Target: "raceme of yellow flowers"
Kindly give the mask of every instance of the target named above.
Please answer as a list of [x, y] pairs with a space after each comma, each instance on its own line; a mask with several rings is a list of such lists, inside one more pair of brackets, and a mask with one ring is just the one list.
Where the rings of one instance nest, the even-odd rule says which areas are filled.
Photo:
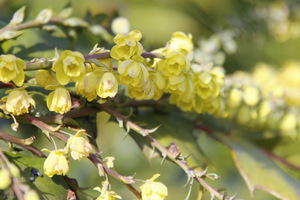
[[272, 130], [277, 130], [282, 134], [291, 136], [291, 137], [300, 139], [299, 135], [300, 131], [300, 112], [299, 108], [300, 104], [300, 95], [299, 91], [300, 85], [300, 63], [293, 61], [288, 61], [279, 69], [275, 70], [275, 68], [264, 63], [258, 63], [251, 74], [238, 71], [233, 74], [226, 77], [226, 82], [224, 88], [223, 98], [225, 103], [225, 109], [220, 116], [229, 119], [234, 120], [241, 124], [257, 129]]
[[[38, 85], [52, 91], [48, 96], [47, 103], [49, 110], [62, 114], [69, 111], [72, 106], [69, 89], [65, 86], [71, 81], [75, 82], [75, 90], [90, 102], [98, 97], [105, 99], [115, 97], [118, 92], [118, 86], [121, 84], [127, 87], [129, 97], [134, 98], [138, 100], [149, 99], [159, 100], [165, 92], [170, 94], [170, 103], [175, 104], [183, 110], [188, 111], [202, 113], [208, 112], [209, 114], [219, 113], [222, 106], [220, 91], [224, 84], [224, 73], [223, 68], [214, 66], [212, 63], [204, 64], [193, 60], [193, 49], [192, 36], [179, 32], [174, 33], [172, 37], [165, 47], [152, 51], [159, 54], [164, 58], [154, 58], [152, 61], [148, 58], [142, 57], [143, 47], [140, 42], [142, 36], [139, 31], [134, 30], [127, 34], [118, 33], [114, 39], [115, 44], [110, 53], [112, 58], [100, 59], [96, 62], [88, 62], [81, 53], [68, 50], [64, 51], [58, 59], [54, 60], [51, 70], [39, 70], [36, 74], [36, 81]], [[22, 86], [24, 81], [24, 70], [26, 67], [25, 62], [13, 55], [2, 55], [0, 58], [0, 80], [5, 83], [12, 81], [18, 86]], [[35, 102], [27, 93], [24, 87], [7, 91], [8, 96], [3, 99], [6, 104], [6, 111], [14, 115], [21, 115], [28, 112], [31, 108], [35, 107]], [[104, 49], [98, 48], [92, 53], [101, 53], [106, 52]], [[117, 69], [113, 69], [113, 62], [118, 62]]]
[[[225, 72], [222, 67], [202, 59], [199, 50], [196, 57], [191, 34], [187, 35], [181, 32], [175, 32], [165, 47], [152, 51], [152, 53], [160, 55], [152, 59], [143, 56], [143, 47], [140, 41], [143, 35], [138, 31], [134, 30], [127, 34], [119, 33], [114, 38], [115, 46], [111, 49], [110, 58], [99, 59], [95, 62], [88, 61], [80, 52], [65, 50], [60, 57], [55, 59], [51, 69], [42, 69], [37, 71], [35, 80], [38, 85], [51, 91], [47, 98], [48, 110], [63, 114], [71, 110], [72, 104], [70, 90], [67, 84], [75, 82], [75, 91], [89, 101], [99, 98], [113, 98], [118, 94], [119, 83], [127, 89], [129, 97], [138, 100], [145, 100], [149, 99], [158, 100], [165, 94], [169, 94], [169, 101], [185, 111], [211, 114], [215, 116], [237, 121], [238, 123], [255, 128], [266, 128], [297, 136], [300, 131], [300, 112], [298, 108], [300, 104], [300, 94], [297, 90], [300, 86], [300, 64], [295, 62], [289, 62], [281, 69], [276, 71], [271, 67], [262, 63], [258, 64], [252, 74], [237, 72], [225, 78]], [[5, 83], [14, 82], [14, 89], [6, 91], [7, 96], [1, 98], [5, 105], [0, 107], [4, 112], [14, 115], [21, 115], [29, 112], [36, 105], [35, 101], [25, 89], [29, 86], [24, 86], [26, 64], [23, 60], [13, 55], [0, 55], [0, 81]], [[56, 149], [51, 151], [44, 149], [49, 154], [44, 164], [44, 171], [50, 177], [57, 175], [66, 175], [69, 169], [68, 160], [68, 153], [75, 161], [87, 158], [92, 151], [92, 146], [81, 136], [85, 130], [80, 130], [74, 135], [70, 137], [64, 149]], [[160, 175], [156, 174], [144, 183], [140, 188], [143, 200], [164, 199], [168, 194], [166, 186], [159, 182], [153, 181]], [[113, 199], [121, 197], [114, 192], [103, 188], [95, 187], [102, 194], [96, 199]], [[0, 173], [5, 181], [1, 181], [0, 189], [8, 187], [11, 183], [7, 173], [4, 169], [0, 168]], [[95, 47], [90, 54], [108, 52], [102, 48]], [[205, 49], [209, 48], [207, 43]]]

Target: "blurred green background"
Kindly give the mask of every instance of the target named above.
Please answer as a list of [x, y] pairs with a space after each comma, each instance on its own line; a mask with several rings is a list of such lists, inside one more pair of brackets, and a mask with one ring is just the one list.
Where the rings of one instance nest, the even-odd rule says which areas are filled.
[[[74, 0], [70, 1], [64, 0], [54, 0], [50, 1], [40, 0], [31, 0], [11, 1], [0, 0], [0, 23], [4, 25], [8, 23], [14, 12], [22, 6], [26, 4], [26, 18], [31, 19], [35, 17], [39, 11], [45, 8], [51, 8], [57, 13], [69, 3], [74, 10], [72, 15], [84, 18], [89, 11], [93, 16], [102, 13], [107, 15], [102, 25], [109, 30], [112, 17], [123, 16], [128, 18], [132, 29], [141, 30], [143, 37], [142, 43], [145, 49], [149, 51], [164, 46], [174, 31], [180, 31], [192, 34], [196, 46], [200, 38], [205, 38], [219, 31], [232, 28], [238, 32], [236, 39], [238, 46], [237, 53], [227, 56], [224, 66], [228, 73], [238, 70], [250, 70], [257, 62], [262, 61], [279, 66], [289, 59], [299, 59], [299, 49], [300, 42], [299, 38], [288, 39], [280, 42], [267, 31], [266, 21], [255, 18], [254, 11], [258, 3], [271, 2], [269, 1], [229, 0], [149, 0], [128, 0], [124, 1], [110, 0]], [[161, 159], [155, 159], [151, 166], [132, 139], [128, 136], [124, 139], [124, 132], [120, 133], [116, 131], [110, 138], [102, 138], [100, 149], [104, 151], [104, 156], [115, 156], [115, 168], [121, 175], [131, 175], [136, 173], [136, 179], [147, 179], [157, 172], [163, 175], [157, 180], [166, 184], [169, 189], [169, 196], [165, 199], [185, 199], [188, 193], [188, 187], [184, 187], [187, 180], [185, 173], [168, 161], [160, 166]], [[220, 174], [221, 180], [209, 181], [214, 187], [226, 187], [230, 196], [237, 192], [237, 197], [243, 199], [270, 200], [277, 199], [262, 191], [256, 191], [251, 199], [245, 183], [239, 175], [231, 157], [230, 152], [227, 148], [204, 136], [198, 141], [210, 159], [212, 164], [208, 171]], [[96, 168], [88, 161], [75, 162], [71, 161], [69, 176], [77, 179], [81, 188], [92, 188], [101, 185], [102, 179], [97, 176]], [[95, 43], [103, 44], [108, 47], [112, 45], [82, 30], [78, 36], [78, 40], [74, 48], [84, 53], [88, 53], [93, 47]], [[125, 199], [134, 199], [133, 195], [119, 182], [111, 178], [113, 189]], [[38, 33], [38, 38], [48, 38], [49, 47], [68, 48], [68, 44], [60, 39], [51, 38], [43, 33]], [[15, 134], [10, 129], [10, 121], [0, 119], [1, 130]], [[45, 137], [37, 129], [35, 134], [44, 148]], [[197, 191], [195, 186], [189, 199], [196, 200]], [[24, 138], [31, 136], [32, 131], [26, 131], [22, 133]], [[97, 197], [97, 193], [89, 190], [82, 191]], [[5, 143], [0, 142], [0, 146], [7, 147]], [[29, 126], [25, 130], [31, 130], [34, 128]], [[30, 45], [32, 41], [25, 41]], [[211, 199], [207, 195], [204, 199]], [[51, 149], [50, 145], [46, 146]]]

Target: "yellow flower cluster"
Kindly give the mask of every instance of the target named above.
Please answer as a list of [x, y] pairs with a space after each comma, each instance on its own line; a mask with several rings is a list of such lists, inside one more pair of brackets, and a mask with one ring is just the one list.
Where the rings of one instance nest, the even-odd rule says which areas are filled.
[[[118, 93], [118, 82], [115, 74], [112, 70], [112, 62], [111, 58], [107, 59], [98, 59], [98, 65], [91, 63], [87, 63], [83, 55], [79, 52], [73, 52], [68, 50], [63, 52], [61, 56], [54, 62], [51, 70], [39, 70], [36, 76], [36, 80], [39, 85], [49, 90], [55, 90], [50, 93], [47, 99], [47, 105], [50, 111], [54, 111], [61, 114], [69, 111], [72, 106], [71, 97], [69, 91], [65, 86], [67, 84], [71, 81], [76, 82], [75, 87], [76, 91], [89, 101], [94, 100], [98, 96], [101, 98], [112, 98]], [[106, 51], [99, 48], [92, 52], [95, 53], [102, 53]]]
[[[222, 107], [220, 93], [224, 80], [224, 72], [221, 67], [215, 67], [212, 63], [206, 64], [197, 63], [193, 58], [193, 48], [192, 36], [179, 32], [174, 33], [170, 40], [165, 47], [154, 51], [165, 58], [159, 58], [149, 59], [142, 57], [143, 48], [140, 42], [142, 36], [139, 31], [134, 30], [127, 34], [123, 33], [117, 34], [114, 39], [115, 44], [110, 53], [111, 57], [118, 61], [117, 71], [113, 72], [112, 58], [99, 59], [91, 62], [85, 60], [85, 57], [79, 52], [67, 50], [62, 53], [60, 57], [55, 60], [50, 70], [39, 70], [36, 74], [36, 81], [38, 85], [52, 91], [47, 98], [47, 105], [49, 110], [62, 114], [71, 110], [72, 104], [70, 93], [66, 86], [71, 81], [75, 82], [75, 90], [90, 102], [98, 97], [106, 99], [117, 96], [119, 83], [127, 87], [129, 97], [139, 100], [146, 99], [150, 99], [159, 100], [165, 92], [170, 94], [170, 103], [175, 104], [183, 110], [188, 111], [202, 113], [208, 112], [212, 114], [219, 113]], [[24, 82], [24, 73], [25, 63], [12, 55], [6, 55], [0, 57], [0, 69], [10, 74], [9, 78], [0, 77], [2, 81], [7, 82], [13, 80], [18, 86]], [[30, 105], [35, 106], [34, 100], [27, 95], [26, 91], [22, 89], [18, 89], [19, 93], [12, 92], [7, 99], [7, 111], [13, 114], [18, 115], [29, 112]], [[100, 48], [94, 48], [90, 54], [101, 53], [108, 52]]]
[[264, 20], [266, 21], [268, 30], [271, 35], [273, 35], [276, 40], [280, 42], [283, 42], [289, 39], [293, 39], [298, 38], [300, 37], [300, 22], [298, 18], [296, 17], [298, 14], [297, 10], [299, 9], [299, 5], [290, 5], [285, 1], [275, 1], [273, 2], [267, 2], [263, 3], [259, 6], [256, 7], [255, 11], [258, 17], [260, 17]]
[[69, 166], [66, 154], [68, 154], [68, 150], [70, 150], [71, 157], [75, 160], [80, 160], [84, 158], [87, 158], [92, 151], [92, 146], [83, 138], [80, 136], [86, 131], [82, 130], [80, 130], [74, 135], [69, 138], [65, 148], [63, 149], [56, 150], [50, 151], [46, 149], [42, 150], [50, 153], [44, 163], [44, 168], [45, 174], [47, 174], [50, 178], [54, 175], [66, 175], [69, 170]]
[[119, 61], [118, 66], [118, 81], [122, 84], [128, 86], [128, 93], [129, 97], [134, 98], [138, 100], [147, 99], [153, 99], [158, 100], [162, 96], [165, 82], [160, 73], [153, 69], [150, 64], [148, 60], [142, 57], [143, 48], [139, 41], [141, 40], [142, 36], [139, 31], [134, 30], [127, 34], [118, 33], [113, 41], [117, 44], [112, 48], [111, 53], [112, 58]]
[[[11, 54], [5, 55], [0, 55], [0, 80], [4, 83], [8, 83], [11, 81], [17, 86], [22, 86], [25, 78], [24, 69], [26, 69], [26, 65], [23, 60]], [[21, 115], [29, 112], [30, 108], [35, 107], [35, 101], [31, 98], [26, 90], [25, 91], [26, 87], [17, 88], [4, 92], [9, 95], [1, 99], [5, 104], [5, 108], [0, 108], [4, 110], [4, 111], [14, 115]]]
[[220, 112], [222, 108], [221, 95], [221, 90], [224, 84], [224, 72], [223, 68], [214, 66], [212, 63], [205, 64], [199, 63], [193, 59], [193, 49], [192, 36], [179, 32], [175, 32], [166, 47], [153, 51], [161, 53], [164, 57], [164, 59], [156, 59], [157, 61], [154, 67], [157, 71], [161, 72], [162, 76], [165, 80], [164, 92], [170, 94], [170, 103], [175, 104], [184, 111], [203, 113], [207, 112], [211, 114], [216, 114]]
[[300, 104], [300, 63], [293, 61], [289, 61], [276, 71], [275, 68], [264, 63], [258, 63], [251, 74], [240, 72], [236, 72], [230, 76], [227, 77], [224, 89], [224, 96], [225, 108], [221, 116], [228, 119], [234, 120], [243, 125], [257, 129], [279, 130], [283, 134], [299, 138], [300, 118], [300, 112], [299, 108]]

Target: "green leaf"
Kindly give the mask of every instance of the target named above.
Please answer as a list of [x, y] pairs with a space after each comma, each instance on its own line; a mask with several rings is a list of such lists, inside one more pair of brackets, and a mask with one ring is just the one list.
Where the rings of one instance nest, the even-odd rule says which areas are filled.
[[[67, 197], [67, 191], [68, 187], [65, 182], [64, 178], [62, 176], [58, 176], [56, 175], [51, 178], [49, 178], [46, 174], [45, 175], [43, 170], [43, 166], [45, 159], [46, 158], [37, 158], [25, 156], [21, 154], [17, 153], [6, 152], [6, 154], [10, 161], [15, 163], [21, 170], [22, 177], [24, 177], [26, 181], [26, 184], [29, 184], [31, 188], [32, 188], [38, 192], [41, 197], [43, 197], [42, 199], [52, 200], [61, 199], [66, 199]], [[33, 168], [44, 175], [42, 177], [35, 176], [35, 180], [32, 182], [30, 181], [31, 171]]]
[[[151, 134], [157, 141], [165, 147], [169, 147], [172, 143], [178, 147], [181, 154], [180, 156], [189, 156], [186, 160], [189, 167], [193, 167], [197, 168], [201, 170], [205, 169], [208, 161], [203, 152], [198, 145], [195, 138], [192, 133], [193, 128], [194, 126], [192, 121], [175, 113], [162, 114], [158, 113], [148, 112], [140, 112], [136, 119], [146, 124], [145, 128], [150, 129], [154, 127], [161, 126], [155, 132]], [[132, 137], [137, 143], [141, 143], [142, 140], [146, 140], [146, 138], [141, 138], [140, 134], [134, 132], [130, 132]]]
[[96, 142], [99, 147], [101, 147], [101, 150], [106, 151], [111, 148], [114, 148], [122, 139], [123, 134], [125, 136], [126, 131], [123, 128], [119, 127], [118, 123], [111, 121], [109, 121], [111, 116], [108, 113], [104, 112], [100, 112], [98, 113], [97, 114], [97, 135]]
[[300, 184], [294, 179], [288, 175], [277, 166], [266, 154], [253, 144], [243, 140], [240, 138], [235, 138], [227, 137], [221, 134], [215, 134], [215, 136], [232, 150], [232, 154], [236, 165], [239, 171], [246, 183], [252, 195], [255, 189], [263, 190], [281, 199], [288, 200], [295, 200], [299, 199], [300, 195]]

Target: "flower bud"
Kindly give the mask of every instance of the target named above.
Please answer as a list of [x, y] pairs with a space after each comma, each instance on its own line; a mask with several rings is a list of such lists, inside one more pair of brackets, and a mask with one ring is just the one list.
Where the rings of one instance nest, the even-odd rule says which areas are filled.
[[39, 200], [40, 199], [38, 194], [35, 190], [29, 189], [28, 191], [24, 192], [24, 200]]
[[252, 86], [246, 86], [244, 90], [244, 100], [247, 105], [252, 106], [256, 105], [258, 102], [260, 97], [259, 96], [259, 92], [257, 88]]
[[20, 178], [20, 172], [19, 168], [15, 165], [11, 163], [8, 163], [7, 166], [10, 172], [14, 178]]
[[106, 98], [108, 97], [112, 98], [117, 94], [118, 90], [118, 82], [115, 77], [113, 73], [109, 72], [107, 72], [103, 74], [97, 86], [97, 95], [102, 98]]
[[98, 79], [100, 79], [92, 72], [90, 72], [86, 74], [84, 80], [80, 82], [77, 82], [75, 86], [76, 91], [82, 95], [83, 97], [87, 98], [88, 101], [90, 101], [94, 100], [97, 96], [96, 87], [98, 83]]
[[51, 75], [50, 71], [46, 70], [38, 70], [38, 71], [36, 75], [36, 81], [39, 86], [44, 87], [48, 86], [49, 85], [57, 85], [58, 83], [58, 81]]
[[70, 94], [68, 90], [66, 88], [59, 86], [52, 92], [48, 95], [47, 101], [47, 105], [50, 111], [54, 111], [58, 113], [62, 114], [70, 110], [72, 105], [71, 100]]
[[0, 190], [4, 190], [5, 189], [11, 184], [11, 179], [7, 170], [3, 169], [0, 169], [0, 175], [1, 179], [0, 184]]
[[285, 134], [287, 134], [291, 131], [295, 129], [297, 125], [297, 119], [295, 114], [291, 113], [286, 113], [282, 118], [279, 125], [280, 130]]

